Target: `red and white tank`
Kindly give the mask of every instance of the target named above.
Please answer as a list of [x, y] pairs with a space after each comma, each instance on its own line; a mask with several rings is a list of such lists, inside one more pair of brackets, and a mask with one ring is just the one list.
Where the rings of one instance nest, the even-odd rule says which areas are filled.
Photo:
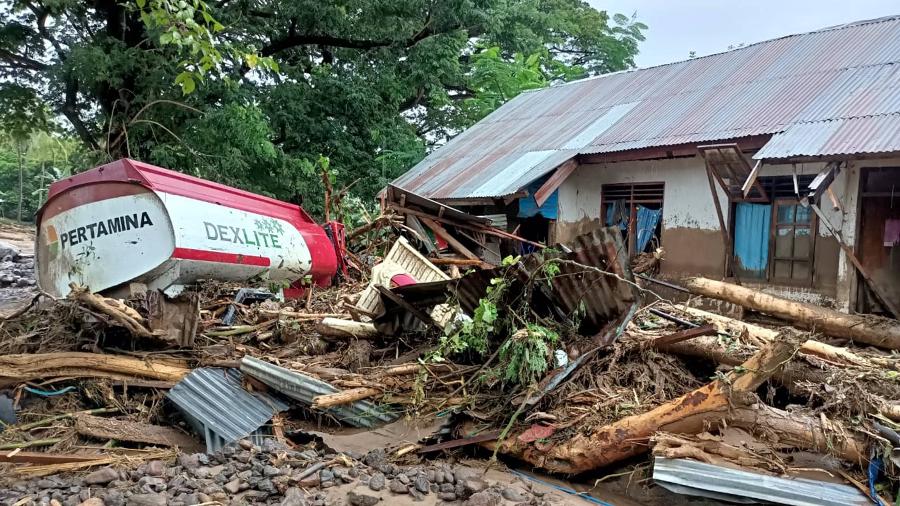
[[176, 293], [185, 285], [200, 279], [244, 281], [255, 280], [291, 283], [309, 276], [318, 284], [328, 284], [337, 271], [339, 253], [328, 234], [299, 206], [129, 159], [122, 159], [56, 182], [50, 186], [47, 203], [39, 210], [36, 251], [38, 282], [41, 289], [56, 297], [67, 296], [72, 282], [98, 292], [132, 282], [143, 282], [150, 288]]

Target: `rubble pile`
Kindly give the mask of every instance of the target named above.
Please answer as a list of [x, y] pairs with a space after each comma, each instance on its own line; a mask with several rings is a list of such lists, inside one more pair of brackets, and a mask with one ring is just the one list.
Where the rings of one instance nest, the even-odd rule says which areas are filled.
[[[897, 495], [900, 439], [900, 325], [895, 320], [847, 314], [749, 293], [747, 288], [699, 278], [682, 282], [692, 297], [687, 304], [664, 299], [653, 292], [662, 283], [652, 277], [663, 257], [661, 253], [640, 261], [642, 276], [633, 277], [618, 230], [600, 229], [549, 249], [493, 227], [489, 221], [431, 202], [388, 195], [385, 214], [349, 234], [351, 277], [332, 287], [309, 286], [299, 297], [284, 302], [273, 287], [203, 282], [173, 299], [136, 284], [119, 299], [75, 286], [66, 300], [44, 300], [0, 324], [0, 464], [6, 489], [2, 504], [373, 504], [430, 501], [473, 505], [567, 503], [581, 499], [515, 479], [503, 483], [457, 463], [466, 456], [481, 459], [495, 467], [522, 465], [547, 473], [600, 483], [617, 477], [634, 486], [725, 500], [739, 496], [795, 505], [777, 493], [743, 488], [763, 477], [823, 490], [819, 504], [887, 504]], [[780, 318], [778, 325], [760, 326], [699, 309], [700, 294]]]
[[0, 241], [0, 288], [19, 287], [19, 288], [36, 286], [34, 274], [34, 260], [32, 255], [23, 255], [18, 249], [11, 245]]

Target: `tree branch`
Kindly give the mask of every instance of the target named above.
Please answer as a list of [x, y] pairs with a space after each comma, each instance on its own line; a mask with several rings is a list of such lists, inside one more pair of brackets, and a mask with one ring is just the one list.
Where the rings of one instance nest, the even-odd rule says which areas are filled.
[[0, 48], [0, 59], [14, 64], [19, 68], [30, 69], [28, 70], [44, 71], [49, 67], [45, 64], [33, 59], [18, 55], [9, 51]]
[[81, 119], [77, 106], [78, 82], [70, 73], [66, 77], [65, 102], [62, 108], [62, 112], [70, 122], [82, 141], [93, 149], [98, 150], [99, 146], [93, 135]]

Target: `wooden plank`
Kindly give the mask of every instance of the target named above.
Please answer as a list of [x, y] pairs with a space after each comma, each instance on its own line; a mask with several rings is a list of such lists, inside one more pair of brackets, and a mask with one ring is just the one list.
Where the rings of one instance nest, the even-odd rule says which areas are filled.
[[436, 235], [445, 241], [458, 253], [471, 260], [480, 260], [480, 258], [454, 237], [445, 229], [433, 220], [425, 217], [420, 217], [420, 221], [433, 231]]
[[123, 420], [99, 417], [90, 415], [77, 415], [75, 419], [75, 430], [78, 434], [103, 439], [112, 439], [122, 441], [136, 442], [181, 448], [190, 451], [203, 447], [200, 443], [192, 437], [173, 428]]
[[724, 216], [723, 214], [713, 178], [713, 172], [708, 166], [706, 170], [707, 173], [709, 185], [719, 223], [725, 252], [726, 252], [724, 262], [724, 271], [723, 275], [727, 278], [730, 268], [730, 256], [728, 253], [730, 249], [730, 234], [726, 227]]
[[670, 334], [658, 337], [651, 341], [650, 346], [656, 348], [679, 343], [697, 337], [716, 334], [718, 331], [714, 325], [704, 325], [699, 327], [687, 329]]
[[77, 462], [88, 462], [96, 460], [99, 456], [95, 455], [58, 454], [45, 452], [31, 452], [21, 451], [17, 452], [13, 451], [0, 452], [0, 462], [15, 463], [42, 464], [55, 464]]
[[536, 203], [538, 207], [542, 206], [550, 196], [575, 170], [580, 165], [575, 158], [571, 158], [562, 164], [558, 166], [552, 176], [535, 192], [534, 197]]
[[742, 187], [742, 193], [745, 198], [749, 197], [749, 194], [756, 182], [761, 165], [761, 161], [758, 160], [752, 170], [746, 181], [744, 183]]

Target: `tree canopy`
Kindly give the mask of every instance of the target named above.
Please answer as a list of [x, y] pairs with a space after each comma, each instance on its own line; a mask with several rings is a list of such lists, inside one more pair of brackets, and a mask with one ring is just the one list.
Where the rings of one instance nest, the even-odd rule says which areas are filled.
[[283, 198], [302, 193], [314, 206], [319, 193], [316, 161], [327, 156], [337, 187], [353, 183], [356, 194], [367, 198], [421, 159], [430, 147], [445, 141], [525, 89], [631, 67], [646, 26], [622, 15], [611, 16], [578, 0], [242, 0], [0, 0], [0, 110], [16, 112], [0, 117], [4, 131], [58, 120], [99, 162], [127, 156]]

